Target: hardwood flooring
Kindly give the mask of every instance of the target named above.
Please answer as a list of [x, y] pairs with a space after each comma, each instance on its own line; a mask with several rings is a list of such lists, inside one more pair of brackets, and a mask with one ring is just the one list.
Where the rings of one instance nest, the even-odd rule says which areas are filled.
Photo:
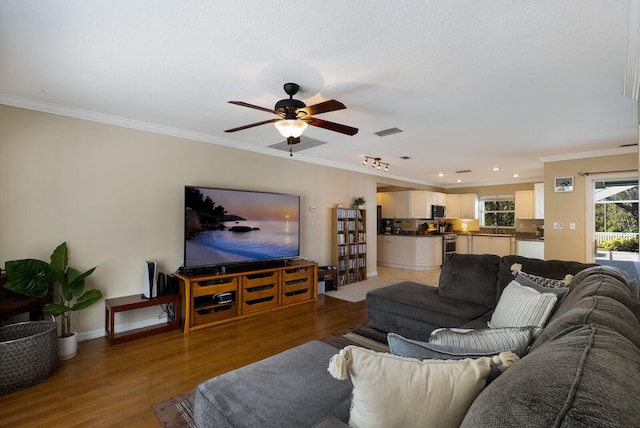
[[[317, 301], [194, 332], [186, 335], [179, 331], [171, 332], [109, 347], [105, 338], [80, 342], [77, 356], [70, 360], [59, 362], [57, 369], [49, 379], [35, 386], [10, 394], [0, 395], [0, 427], [158, 427], [159, 423], [151, 409], [151, 405], [193, 388], [203, 381], [217, 375], [262, 359], [301, 344], [366, 322], [366, 302], [353, 303], [321, 295]], [[420, 280], [430, 274], [385, 268], [379, 268], [379, 276], [391, 275], [399, 280]]]
[[104, 337], [79, 343], [77, 356], [73, 359], [59, 362], [57, 369], [46, 381], [24, 390], [0, 396], [0, 427], [159, 427], [150, 405], [193, 388], [202, 381], [301, 344], [365, 322], [366, 318], [365, 302], [352, 303], [320, 295], [318, 302], [305, 304], [198, 331], [185, 335], [177, 331], [109, 347]]

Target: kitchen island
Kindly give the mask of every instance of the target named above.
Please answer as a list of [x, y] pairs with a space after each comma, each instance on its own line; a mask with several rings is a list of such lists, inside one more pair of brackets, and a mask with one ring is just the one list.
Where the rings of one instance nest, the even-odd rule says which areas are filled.
[[437, 269], [441, 267], [442, 263], [442, 235], [381, 234], [377, 236], [377, 261], [379, 265], [402, 269], [415, 270], [419, 271]]

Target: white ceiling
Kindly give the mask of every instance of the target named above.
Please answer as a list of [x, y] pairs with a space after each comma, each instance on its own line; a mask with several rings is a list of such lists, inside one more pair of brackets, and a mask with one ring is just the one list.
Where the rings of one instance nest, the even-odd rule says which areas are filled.
[[[283, 140], [270, 124], [230, 134], [223, 130], [276, 117], [268, 113], [226, 103], [232, 99], [270, 108], [285, 95], [282, 86], [286, 81], [300, 84], [299, 98], [309, 105], [335, 98], [348, 108], [317, 117], [359, 128], [359, 133], [352, 137], [310, 126], [303, 135], [328, 143], [296, 153], [291, 161], [302, 160], [426, 184], [449, 187], [536, 180], [543, 176], [543, 159], [561, 159], [595, 151], [618, 152], [621, 145], [638, 143], [637, 101], [623, 95], [628, 41], [628, 5], [626, 0], [404, 0], [332, 0], [315, 2], [246, 0], [221, 1], [117, 0], [3, 0], [0, 4], [0, 103], [123, 125], [286, 157], [288, 153], [267, 147]], [[362, 165], [363, 155], [380, 157], [391, 165], [388, 174]], [[405, 132], [383, 138], [373, 134], [394, 126]]]

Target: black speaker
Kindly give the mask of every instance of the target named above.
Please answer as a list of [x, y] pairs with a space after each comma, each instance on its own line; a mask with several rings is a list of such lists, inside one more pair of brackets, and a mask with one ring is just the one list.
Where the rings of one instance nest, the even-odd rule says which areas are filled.
[[166, 293], [166, 277], [164, 273], [160, 272], [159, 274], [158, 272], [157, 285], [157, 295], [159, 296], [163, 296], [168, 293]]
[[178, 278], [174, 275], [171, 274], [166, 276], [166, 290], [167, 294], [174, 295], [178, 294], [179, 292]]

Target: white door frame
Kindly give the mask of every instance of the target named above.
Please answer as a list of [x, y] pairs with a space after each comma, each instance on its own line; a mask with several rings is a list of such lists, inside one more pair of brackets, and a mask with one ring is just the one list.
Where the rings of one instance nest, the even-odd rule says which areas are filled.
[[596, 249], [594, 243], [595, 206], [594, 201], [594, 182], [605, 180], [612, 180], [628, 178], [638, 178], [638, 172], [628, 171], [630, 172], [624, 172], [608, 173], [588, 175], [585, 176], [585, 211], [585, 240], [586, 256], [585, 261], [588, 263], [594, 263]]

